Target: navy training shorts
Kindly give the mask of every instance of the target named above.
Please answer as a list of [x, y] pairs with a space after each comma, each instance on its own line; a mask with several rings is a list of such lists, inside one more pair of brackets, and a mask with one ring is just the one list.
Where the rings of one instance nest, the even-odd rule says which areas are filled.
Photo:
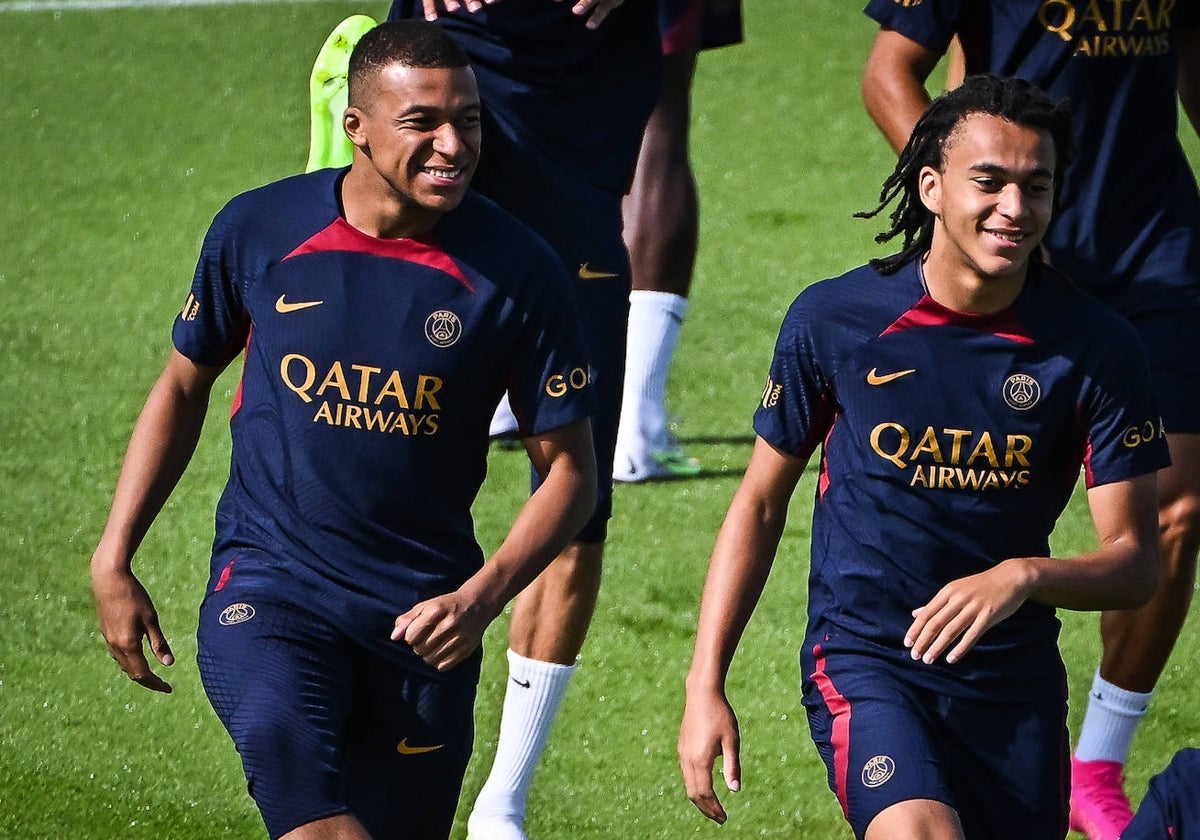
[[200, 608], [198, 663], [205, 691], [241, 756], [249, 787], [272, 839], [320, 818], [352, 813], [376, 839], [449, 836], [474, 737], [473, 710], [476, 685], [439, 680], [406, 667], [403, 658], [388, 656], [390, 621], [380, 628], [381, 641], [373, 647], [348, 633], [342, 622], [312, 610], [313, 593], [282, 571], [256, 565], [251, 573], [244, 564], [207, 595]]
[[819, 644], [803, 655], [803, 696], [813, 741], [827, 768], [829, 784], [857, 838], [863, 838], [872, 820], [888, 806], [917, 798], [943, 802], [956, 810], [966, 835], [973, 840], [1061, 840], [1067, 833], [1069, 781], [1065, 702], [1057, 698], [1024, 703], [1005, 698], [993, 702], [949, 696], [910, 679], [901, 666], [873, 654], [839, 652], [826, 655]]

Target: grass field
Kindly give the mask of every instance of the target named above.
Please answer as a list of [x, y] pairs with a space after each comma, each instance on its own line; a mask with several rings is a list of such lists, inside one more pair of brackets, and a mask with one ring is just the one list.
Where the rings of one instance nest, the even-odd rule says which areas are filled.
[[[203, 696], [194, 663], [196, 610], [204, 586], [213, 509], [229, 465], [227, 418], [235, 371], [219, 384], [199, 454], [138, 555], [137, 570], [154, 595], [179, 661], [169, 672], [175, 695], [155, 695], [129, 683], [109, 660], [95, 626], [87, 569], [133, 420], [169, 349], [171, 321], [186, 292], [204, 228], [228, 196], [301, 169], [307, 152], [306, 77], [315, 51], [333, 24], [356, 10], [381, 16], [385, 3], [282, 3], [197, 7], [40, 11], [0, 1], [0, 147], [5, 150], [0, 234], [0, 836], [16, 838], [203, 838], [263, 836], [234, 751]], [[753, 412], [782, 312], [801, 287], [864, 261], [878, 224], [850, 218], [872, 204], [893, 158], [858, 104], [858, 72], [873, 31], [856, 4], [845, 0], [746, 0], [747, 44], [702, 56], [696, 83], [694, 153], [703, 206], [702, 243], [691, 309], [672, 383], [671, 408], [685, 419], [681, 434], [708, 469], [697, 481], [618, 488], [605, 584], [592, 633], [531, 797], [529, 827], [533, 838], [848, 837], [798, 705], [797, 653], [803, 622], [811, 473], [801, 488], [771, 582], [735, 663], [730, 686], [743, 737], [744, 791], [726, 799], [732, 820], [721, 830], [705, 821], [684, 798], [673, 754], [700, 588], [713, 538], [748, 456]], [[1200, 743], [1200, 707], [1190, 666], [1200, 647], [1193, 615], [1137, 742], [1129, 769], [1134, 797], [1180, 745]], [[476, 512], [482, 543], [495, 547], [525, 494], [524, 456], [497, 451]], [[473, 797], [491, 760], [502, 692], [505, 620], [492, 627], [477, 713], [478, 739], [463, 798]], [[1095, 616], [1064, 613], [1063, 645], [1074, 699], [1084, 697], [1099, 650]], [[1078, 551], [1091, 543], [1090, 523], [1077, 498], [1055, 537], [1058, 551]]]

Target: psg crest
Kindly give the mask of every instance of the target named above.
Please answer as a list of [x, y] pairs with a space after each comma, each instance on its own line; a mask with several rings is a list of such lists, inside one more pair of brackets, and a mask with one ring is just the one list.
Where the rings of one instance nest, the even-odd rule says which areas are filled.
[[462, 333], [462, 326], [461, 322], [456, 314], [447, 310], [437, 310], [430, 315], [425, 323], [425, 334], [430, 343], [438, 347], [448, 347], [456, 343]]
[[1025, 374], [1013, 374], [1006, 379], [1003, 386], [1003, 396], [1006, 403], [1010, 408], [1020, 411], [1028, 410], [1040, 400], [1041, 390], [1039, 383], [1032, 377]]

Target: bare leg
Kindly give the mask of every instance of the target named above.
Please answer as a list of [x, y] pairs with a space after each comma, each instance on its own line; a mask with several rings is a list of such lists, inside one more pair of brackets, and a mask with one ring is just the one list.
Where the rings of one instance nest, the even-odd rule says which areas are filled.
[[1200, 549], [1200, 435], [1170, 435], [1169, 440], [1173, 466], [1159, 473], [1160, 539], [1163, 566], [1160, 584], [1152, 600], [1145, 606], [1134, 610], [1112, 611], [1103, 613], [1101, 627], [1104, 650], [1100, 671], [1103, 678], [1125, 689], [1138, 692], [1151, 692], [1165, 667], [1186, 618], [1192, 599], [1196, 575], [1197, 554]]
[[946, 804], [932, 800], [919, 799], [900, 802], [885, 809], [870, 822], [865, 835], [866, 840], [963, 840], [964, 835], [957, 813]]
[[545, 662], [572, 665], [581, 650], [595, 609], [601, 579], [603, 543], [576, 543], [572, 544], [528, 587], [516, 598], [510, 628], [510, 648], [522, 656]]
[[633, 183], [622, 207], [625, 224], [625, 238], [632, 264], [633, 289], [666, 292], [686, 297], [689, 290], [698, 240], [698, 201], [689, 155], [690, 94], [696, 59], [695, 51], [665, 56], [663, 86], [659, 101], [647, 124]]
[[370, 836], [362, 826], [352, 815], [344, 814], [311, 822], [297, 828], [283, 836], [280, 840], [370, 840]]

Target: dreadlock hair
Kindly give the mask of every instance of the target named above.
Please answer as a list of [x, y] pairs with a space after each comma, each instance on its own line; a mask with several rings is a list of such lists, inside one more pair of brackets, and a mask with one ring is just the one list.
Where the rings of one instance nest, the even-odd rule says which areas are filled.
[[414, 19], [384, 22], [364, 34], [352, 51], [348, 67], [348, 96], [350, 105], [361, 105], [360, 99], [369, 80], [381, 70], [394, 64], [415, 68], [456, 68], [469, 66], [469, 59], [461, 47], [439, 25], [423, 20]]
[[899, 201], [890, 215], [891, 227], [875, 236], [875, 242], [883, 243], [903, 234], [903, 248], [898, 254], [869, 261], [882, 274], [891, 274], [913, 257], [929, 248], [933, 236], [934, 216], [921, 201], [918, 190], [918, 176], [926, 165], [941, 172], [945, 162], [945, 146], [963, 120], [974, 113], [995, 116], [1017, 125], [1047, 131], [1055, 146], [1054, 203], [1056, 208], [1062, 177], [1074, 152], [1070, 110], [1065, 102], [1055, 102], [1035, 86], [1022, 79], [983, 74], [967, 77], [962, 85], [935, 98], [916, 124], [894, 170], [882, 185], [879, 204], [874, 210], [855, 213], [856, 218], [874, 218], [899, 196]]

